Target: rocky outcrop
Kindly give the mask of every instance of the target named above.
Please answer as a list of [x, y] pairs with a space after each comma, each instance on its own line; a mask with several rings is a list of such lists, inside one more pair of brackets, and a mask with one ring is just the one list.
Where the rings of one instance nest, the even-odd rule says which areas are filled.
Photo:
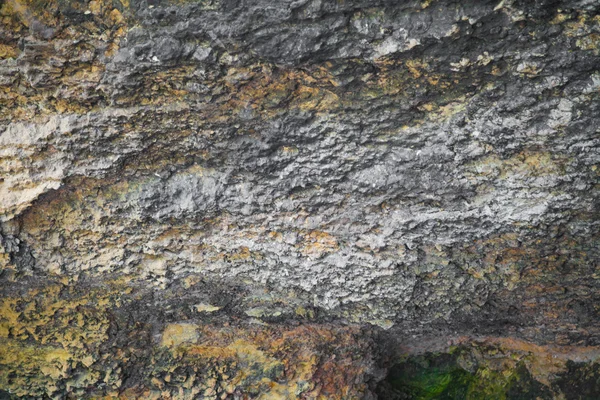
[[543, 398], [595, 398], [600, 318], [600, 207], [600, 7], [593, 1], [377, 1], [261, 0], [137, 1], [6, 0], [0, 8], [0, 331], [0, 389], [17, 396], [247, 398], [428, 398], [533, 393]]

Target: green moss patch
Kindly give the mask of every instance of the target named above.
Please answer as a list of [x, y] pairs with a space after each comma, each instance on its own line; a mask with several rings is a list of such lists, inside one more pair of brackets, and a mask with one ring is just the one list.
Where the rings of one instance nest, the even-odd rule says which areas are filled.
[[462, 368], [459, 361], [461, 350], [452, 354], [428, 354], [409, 358], [397, 364], [391, 368], [384, 382], [379, 386], [378, 393], [381, 398], [392, 400], [411, 399], [425, 400], [442, 399], [448, 400], [511, 399], [552, 399], [551, 390], [533, 378], [523, 363], [519, 363], [514, 367], [508, 367], [493, 369], [486, 365], [475, 366], [472, 371]]

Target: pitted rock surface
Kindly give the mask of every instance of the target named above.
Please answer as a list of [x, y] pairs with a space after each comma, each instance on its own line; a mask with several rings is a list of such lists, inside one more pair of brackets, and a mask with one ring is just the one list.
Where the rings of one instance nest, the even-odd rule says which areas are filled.
[[[328, 333], [337, 326], [371, 352], [374, 336], [446, 338], [464, 335], [506, 337], [546, 346], [600, 346], [600, 5], [594, 1], [322, 1], [318, 0], [82, 1], [7, 0], [0, 5], [0, 275], [5, 303], [0, 335], [5, 341], [42, 340], [40, 334], [16, 327], [14, 298], [31, 305], [31, 293], [45, 286], [72, 290], [76, 298], [89, 289], [113, 285], [132, 289], [103, 312], [126, 313], [146, 295], [160, 317], [151, 324], [160, 348], [162, 331], [179, 322], [273, 324], [284, 331], [299, 323], [321, 324]], [[383, 377], [375, 355], [350, 376], [374, 382]], [[354, 386], [340, 398], [371, 395], [373, 385]], [[300, 386], [293, 393], [317, 396], [319, 385]], [[330, 397], [341, 381], [320, 385]], [[61, 393], [74, 384], [30, 393]], [[242, 385], [256, 395], [267, 388]], [[97, 345], [117, 338], [91, 338]], [[141, 312], [132, 312], [129, 319], [144, 319]], [[321, 379], [307, 372], [306, 381]]]

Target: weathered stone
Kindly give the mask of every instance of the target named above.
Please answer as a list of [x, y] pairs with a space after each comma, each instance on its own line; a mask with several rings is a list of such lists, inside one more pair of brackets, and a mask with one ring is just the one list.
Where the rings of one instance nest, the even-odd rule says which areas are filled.
[[[598, 391], [596, 355], [600, 345], [600, 185], [600, 6], [594, 1], [452, 1], [187, 0], [6, 0], [0, 10], [0, 391], [24, 397], [277, 398], [367, 398], [391, 396], [509, 396], [535, 392], [540, 398], [593, 398]], [[438, 386], [414, 388], [434, 375]], [[400, 388], [391, 382], [398, 371], [414, 380], [400, 379]], [[439, 364], [444, 374], [430, 371], [423, 363]], [[462, 348], [457, 354], [448, 343], [459, 338]]]

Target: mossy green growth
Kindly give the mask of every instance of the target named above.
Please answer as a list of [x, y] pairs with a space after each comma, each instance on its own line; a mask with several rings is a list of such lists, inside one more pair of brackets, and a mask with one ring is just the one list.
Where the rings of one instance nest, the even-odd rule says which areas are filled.
[[477, 371], [469, 386], [466, 398], [473, 399], [483, 399], [506, 400], [508, 392], [517, 377], [515, 371], [507, 370], [501, 372], [488, 369], [489, 368], [480, 368]]
[[430, 357], [416, 357], [399, 364], [392, 368], [388, 376], [387, 380], [397, 398], [430, 400], [431, 399], [453, 399], [466, 398], [469, 387], [474, 379], [473, 375], [456, 365], [455, 357], [448, 354], [443, 354]]
[[473, 400], [552, 399], [551, 390], [533, 379], [524, 364], [520, 363], [513, 368], [493, 369], [484, 365], [476, 366], [474, 372], [468, 371], [461, 367], [458, 362], [459, 351], [451, 354], [430, 354], [412, 357], [394, 366], [380, 389], [380, 395], [387, 399], [394, 400], [406, 399], [425, 400], [441, 399], [446, 400]]

